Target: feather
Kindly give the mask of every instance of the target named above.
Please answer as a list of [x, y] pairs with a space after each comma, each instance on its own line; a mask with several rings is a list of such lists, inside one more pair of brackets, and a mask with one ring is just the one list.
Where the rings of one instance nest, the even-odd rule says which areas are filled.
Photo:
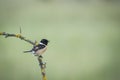
[[24, 51], [24, 53], [32, 52], [32, 50], [28, 51]]

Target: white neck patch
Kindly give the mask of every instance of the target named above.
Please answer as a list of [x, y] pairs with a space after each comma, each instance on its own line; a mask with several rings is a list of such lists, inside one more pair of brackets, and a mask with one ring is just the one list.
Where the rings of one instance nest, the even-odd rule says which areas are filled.
[[39, 44], [46, 45], [44, 44], [40, 42]]

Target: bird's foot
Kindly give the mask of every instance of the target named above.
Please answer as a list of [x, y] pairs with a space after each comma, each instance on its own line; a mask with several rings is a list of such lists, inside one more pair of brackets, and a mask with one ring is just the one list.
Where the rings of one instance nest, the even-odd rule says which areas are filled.
[[41, 55], [38, 57], [43, 58]]

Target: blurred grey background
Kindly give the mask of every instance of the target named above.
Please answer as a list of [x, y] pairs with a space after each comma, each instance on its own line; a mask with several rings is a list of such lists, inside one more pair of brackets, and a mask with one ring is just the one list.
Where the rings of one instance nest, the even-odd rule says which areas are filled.
[[[39, 41], [43, 38], [47, 38], [50, 42], [48, 46], [48, 50], [46, 52], [43, 56], [44, 60], [47, 64], [46, 72], [48, 80], [120, 80], [120, 0], [0, 0], [0, 32], [19, 33], [19, 27], [23, 28], [22, 29], [22, 35], [33, 41]], [[37, 58], [30, 54], [24, 54], [22, 51], [31, 49], [33, 46], [25, 42], [16, 38], [7, 38], [7, 39], [0, 35], [0, 80], [40, 80], [41, 74], [37, 59]]]

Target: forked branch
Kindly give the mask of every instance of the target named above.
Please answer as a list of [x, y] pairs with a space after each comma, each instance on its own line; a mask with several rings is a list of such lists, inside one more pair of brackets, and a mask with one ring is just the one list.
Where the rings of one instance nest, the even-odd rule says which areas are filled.
[[[27, 39], [20, 34], [12, 34], [4, 32], [0, 32], [0, 35], [5, 36], [5, 38], [11, 37], [15, 37], [25, 41], [33, 45], [33, 46], [37, 45], [37, 41], [34, 42], [28, 39]], [[43, 63], [42, 58], [41, 56], [38, 56], [39, 65], [41, 69], [42, 79], [43, 80], [47, 80], [45, 71], [46, 65], [47, 64]], [[21, 34], [21, 29], [20, 32]]]

